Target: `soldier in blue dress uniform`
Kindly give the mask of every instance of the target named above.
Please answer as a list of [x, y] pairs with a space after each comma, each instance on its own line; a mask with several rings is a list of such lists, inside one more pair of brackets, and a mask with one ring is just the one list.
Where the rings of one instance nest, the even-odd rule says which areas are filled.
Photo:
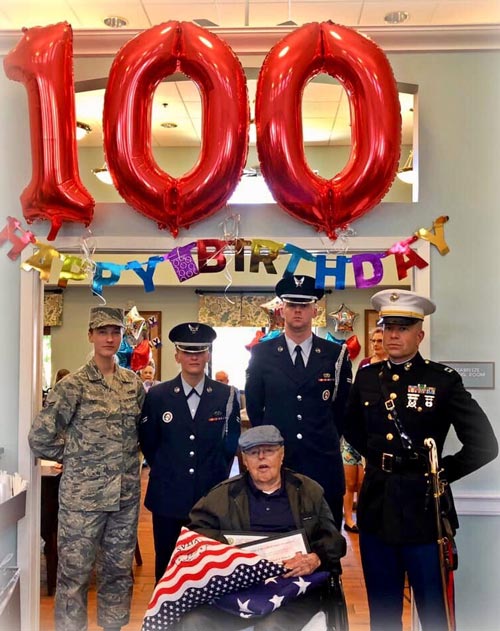
[[276, 286], [276, 293], [284, 302], [283, 314], [285, 323], [284, 334], [254, 346], [247, 372], [246, 393], [246, 409], [252, 425], [272, 424], [278, 427], [286, 442], [285, 466], [310, 477], [322, 485], [337, 526], [340, 530], [345, 482], [339, 439], [343, 432], [344, 413], [352, 376], [351, 366], [346, 347], [321, 338], [312, 333], [312, 321], [317, 313], [317, 301], [323, 297], [323, 290], [315, 288], [315, 278], [295, 275], [283, 277]]
[[[383, 332], [383, 343], [389, 357], [387, 361], [367, 366], [357, 373], [347, 407], [345, 437], [366, 459], [365, 476], [358, 503], [357, 521], [360, 532], [360, 549], [369, 604], [372, 631], [401, 631], [405, 572], [412, 587], [423, 631], [444, 631], [448, 628], [439, 563], [435, 506], [428, 471], [428, 449], [424, 445], [425, 438], [433, 438], [437, 445], [441, 477], [451, 483], [485, 465], [497, 456], [498, 446], [490, 422], [481, 408], [465, 389], [460, 375], [450, 367], [424, 359], [417, 350], [425, 334], [422, 328], [424, 316], [434, 312], [435, 306], [431, 300], [409, 291], [388, 289], [372, 296], [373, 307], [379, 311]], [[462, 446], [458, 452], [442, 457], [443, 444], [452, 425]], [[454, 528], [459, 526], [448, 486], [447, 494], [450, 507], [449, 518]]]
[[239, 404], [234, 387], [220, 383], [207, 377], [204, 371], [209, 358], [210, 345], [216, 337], [215, 331], [209, 326], [195, 322], [179, 324], [170, 331], [169, 338], [175, 345], [177, 362], [181, 365], [181, 372], [175, 379], [158, 384], [149, 390], [143, 407], [139, 435], [141, 448], [150, 467], [150, 475], [144, 504], [152, 513], [155, 554], [155, 573], [157, 582], [164, 573], [182, 526], [187, 524], [189, 513], [193, 505], [215, 485], [228, 477], [237, 447], [240, 430]]

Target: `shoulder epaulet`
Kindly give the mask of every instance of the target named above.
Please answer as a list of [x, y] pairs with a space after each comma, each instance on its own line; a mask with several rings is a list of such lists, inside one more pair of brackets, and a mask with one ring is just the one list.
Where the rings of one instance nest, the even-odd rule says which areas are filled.
[[450, 374], [455, 374], [457, 371], [449, 366], [445, 364], [437, 362], [432, 361], [428, 359], [425, 359], [425, 364], [440, 372], [444, 372]]

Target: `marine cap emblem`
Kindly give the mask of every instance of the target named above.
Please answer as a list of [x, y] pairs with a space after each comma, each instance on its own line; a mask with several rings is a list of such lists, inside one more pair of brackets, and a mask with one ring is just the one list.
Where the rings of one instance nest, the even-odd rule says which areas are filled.
[[400, 298], [399, 294], [398, 294], [394, 292], [394, 293], [391, 294], [389, 299], [390, 299], [391, 302], [396, 302]]

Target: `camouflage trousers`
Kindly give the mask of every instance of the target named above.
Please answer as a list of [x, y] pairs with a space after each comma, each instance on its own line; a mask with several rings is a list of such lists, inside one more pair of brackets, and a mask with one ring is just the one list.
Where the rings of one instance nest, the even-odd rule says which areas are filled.
[[137, 529], [139, 509], [139, 499], [122, 507], [117, 512], [90, 512], [76, 511], [60, 508], [59, 513], [58, 544], [58, 569], [55, 602], [55, 631], [86, 631], [88, 626], [87, 617], [88, 592], [92, 571], [95, 565], [97, 590], [97, 621], [100, 626], [122, 626], [128, 624], [133, 584], [132, 567], [137, 537]]

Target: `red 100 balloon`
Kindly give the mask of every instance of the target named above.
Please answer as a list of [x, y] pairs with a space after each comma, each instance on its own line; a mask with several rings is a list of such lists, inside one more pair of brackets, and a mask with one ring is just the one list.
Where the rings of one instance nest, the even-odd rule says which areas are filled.
[[21, 195], [21, 203], [25, 219], [30, 223], [37, 219], [47, 219], [52, 223], [48, 238], [54, 240], [63, 221], [81, 222], [88, 226], [93, 218], [94, 200], [82, 183], [79, 175], [75, 133], [76, 129], [72, 56], [72, 30], [68, 23], [60, 23], [55, 25], [25, 29], [22, 39], [4, 59], [4, 68], [8, 78], [25, 84], [28, 95], [32, 157], [32, 179]]
[[[380, 201], [388, 190], [396, 174], [399, 160], [401, 137], [401, 117], [397, 88], [389, 62], [380, 48], [364, 36], [349, 28], [327, 22], [307, 24], [291, 33], [274, 46], [266, 58], [259, 75], [256, 98], [257, 147], [263, 175], [278, 204], [294, 217], [323, 231], [331, 238], [335, 238], [336, 229], [368, 212]], [[349, 159], [344, 169], [330, 180], [315, 175], [307, 165], [303, 145], [301, 111], [302, 93], [308, 80], [322, 71], [338, 79], [346, 90], [350, 101], [352, 147]]]
[[[131, 206], [176, 236], [179, 230], [218, 211], [227, 201], [241, 177], [248, 150], [249, 108], [245, 77], [240, 63], [228, 45], [215, 35], [192, 23], [171, 21], [152, 28], [131, 39], [118, 53], [111, 68], [105, 99], [103, 123], [106, 160], [117, 190]], [[334, 239], [336, 229], [366, 213], [383, 198], [396, 174], [400, 150], [401, 126], [397, 89], [388, 60], [375, 44], [352, 29], [330, 23], [311, 23], [299, 28], [273, 47], [261, 68], [257, 89], [256, 119], [258, 149], [262, 172], [278, 203], [298, 220], [311, 224]], [[71, 27], [65, 23], [25, 30], [22, 40], [3, 61], [7, 77], [25, 83], [29, 97], [34, 178], [21, 197], [24, 215], [28, 222], [45, 217], [53, 223], [49, 238], [54, 238], [62, 221], [78, 221], [88, 224], [92, 218], [93, 201], [80, 182], [76, 157], [75, 120], [72, 67]], [[159, 169], [151, 152], [151, 113], [153, 94], [160, 81], [178, 70], [188, 75], [200, 89], [203, 112], [203, 136], [199, 159], [193, 169], [178, 179]], [[352, 151], [345, 169], [330, 181], [314, 175], [307, 165], [303, 149], [301, 119], [302, 92], [309, 78], [323, 71], [339, 79], [349, 95], [352, 124]]]

